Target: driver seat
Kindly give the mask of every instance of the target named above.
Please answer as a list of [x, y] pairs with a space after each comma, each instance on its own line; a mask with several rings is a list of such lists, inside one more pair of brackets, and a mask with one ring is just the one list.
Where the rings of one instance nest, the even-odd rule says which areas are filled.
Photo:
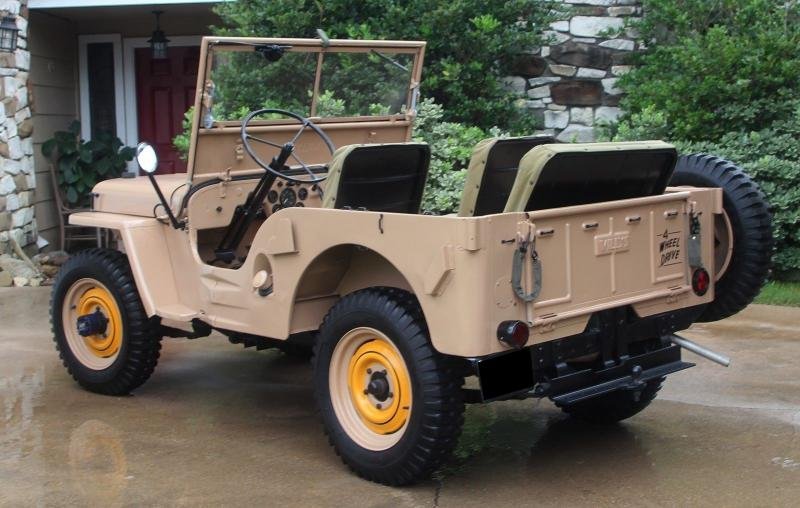
[[397, 213], [415, 214], [419, 213], [430, 161], [430, 148], [426, 143], [407, 143], [365, 144], [343, 146], [336, 150], [331, 159], [322, 206], [323, 208], [350, 209]]

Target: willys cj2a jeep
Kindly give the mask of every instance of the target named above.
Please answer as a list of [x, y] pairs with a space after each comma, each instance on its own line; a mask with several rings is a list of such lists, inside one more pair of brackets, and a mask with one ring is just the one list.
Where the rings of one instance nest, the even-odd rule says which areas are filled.
[[145, 176], [104, 181], [94, 188], [94, 211], [72, 214], [70, 223], [112, 230], [120, 250], [92, 249], [77, 254], [62, 268], [52, 292], [52, 322], [57, 348], [70, 374], [86, 389], [103, 394], [124, 395], [144, 383], [156, 367], [162, 336], [198, 338], [216, 331], [245, 346], [276, 347], [292, 353], [313, 348], [313, 388], [325, 431], [341, 459], [362, 477], [386, 484], [407, 484], [425, 478], [449, 456], [459, 438], [465, 403], [545, 396], [576, 418], [611, 423], [637, 414], [653, 400], [666, 375], [693, 366], [681, 358], [682, 347], [725, 365], [727, 359], [675, 334], [697, 321], [721, 320], [748, 305], [767, 276], [772, 244], [769, 210], [758, 187], [732, 163], [707, 155], [678, 156], [671, 145], [658, 141], [561, 145], [546, 136], [486, 140], [475, 146], [458, 214], [435, 216], [419, 212], [430, 156], [428, 145], [411, 141], [425, 43], [413, 42], [210, 37], [202, 41], [187, 174], [159, 174], [154, 148], [140, 144], [137, 159]]

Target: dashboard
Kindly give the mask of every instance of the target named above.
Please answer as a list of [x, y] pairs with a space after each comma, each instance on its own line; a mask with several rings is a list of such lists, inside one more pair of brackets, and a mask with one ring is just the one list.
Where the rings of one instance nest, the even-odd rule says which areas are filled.
[[274, 213], [284, 208], [297, 207], [317, 207], [321, 206], [323, 193], [319, 184], [308, 184], [285, 181], [278, 179], [273, 184], [267, 195], [265, 206], [266, 210], [270, 213]]

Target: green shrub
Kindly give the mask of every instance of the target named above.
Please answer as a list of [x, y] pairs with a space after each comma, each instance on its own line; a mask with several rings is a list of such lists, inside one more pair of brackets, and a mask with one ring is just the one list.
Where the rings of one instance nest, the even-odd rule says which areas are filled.
[[768, 0], [644, 0], [645, 18], [636, 26], [649, 48], [637, 58], [637, 67], [620, 79], [619, 84], [627, 94], [621, 104], [625, 113], [618, 124], [602, 126], [602, 136], [615, 140], [667, 139], [676, 144], [682, 153], [704, 152], [724, 157], [742, 166], [761, 186], [773, 208], [776, 251], [774, 266], [778, 277], [793, 277], [800, 272], [800, 102], [800, 52], [800, 3]]
[[800, 96], [800, 4], [796, 2], [779, 2], [772, 0], [644, 0], [645, 17], [637, 27], [643, 40], [648, 41], [648, 50], [638, 57], [638, 66], [620, 79], [619, 84], [627, 94], [621, 103], [627, 120], [651, 107], [664, 114], [668, 138], [702, 141], [713, 141], [732, 131], [748, 132], [768, 128], [773, 122], [786, 119], [793, 114], [789, 99]]
[[322, 28], [333, 38], [426, 40], [427, 44], [422, 93], [444, 107], [446, 120], [466, 123], [487, 129], [495, 125], [521, 132], [529, 132], [533, 126], [532, 116], [516, 106], [513, 98], [503, 87], [501, 78], [509, 73], [517, 55], [541, 42], [541, 32], [556, 15], [551, 2], [536, 0], [508, 0], [501, 2], [486, 2], [482, 0], [368, 0], [361, 2], [345, 0], [240, 0], [236, 2], [221, 3], [215, 8], [223, 21], [223, 26], [214, 28], [216, 33], [223, 35], [286, 37], [316, 37], [316, 29]]
[[192, 105], [185, 113], [182, 122], [182, 132], [175, 136], [172, 141], [174, 148], [178, 151], [179, 155], [182, 160], [187, 160], [190, 146], [191, 131], [194, 113], [194, 108]]

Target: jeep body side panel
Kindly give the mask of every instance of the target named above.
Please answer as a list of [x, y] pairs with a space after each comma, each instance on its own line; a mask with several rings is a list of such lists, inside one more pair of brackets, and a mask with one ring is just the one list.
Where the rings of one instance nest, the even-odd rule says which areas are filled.
[[[200, 259], [197, 248], [197, 230], [177, 231], [156, 220], [96, 212], [73, 215], [73, 223], [119, 230], [148, 313], [175, 320], [199, 318], [220, 329], [284, 339], [293, 333], [317, 328], [328, 309], [342, 295], [362, 287], [389, 286], [411, 289], [420, 301], [435, 347], [443, 353], [474, 357], [506, 350], [496, 339], [496, 327], [503, 320], [521, 320], [533, 324], [532, 344], [582, 332], [592, 312], [630, 304], [642, 316], [705, 303], [713, 299], [713, 290], [701, 297], [692, 293], [686, 250], [690, 210], [700, 214], [703, 265], [713, 271], [712, 221], [718, 202], [717, 189], [683, 189], [657, 196], [527, 213], [507, 213], [474, 218], [444, 217], [311, 208], [288, 208], [269, 217], [257, 231], [244, 264], [236, 270], [213, 266]], [[511, 287], [512, 260], [519, 238], [532, 237], [542, 264], [542, 292], [535, 301], [527, 304], [515, 296]], [[261, 270], [271, 274], [272, 293], [262, 297], [252, 281]], [[527, 292], [533, 287], [531, 265], [527, 262], [522, 281]]]

